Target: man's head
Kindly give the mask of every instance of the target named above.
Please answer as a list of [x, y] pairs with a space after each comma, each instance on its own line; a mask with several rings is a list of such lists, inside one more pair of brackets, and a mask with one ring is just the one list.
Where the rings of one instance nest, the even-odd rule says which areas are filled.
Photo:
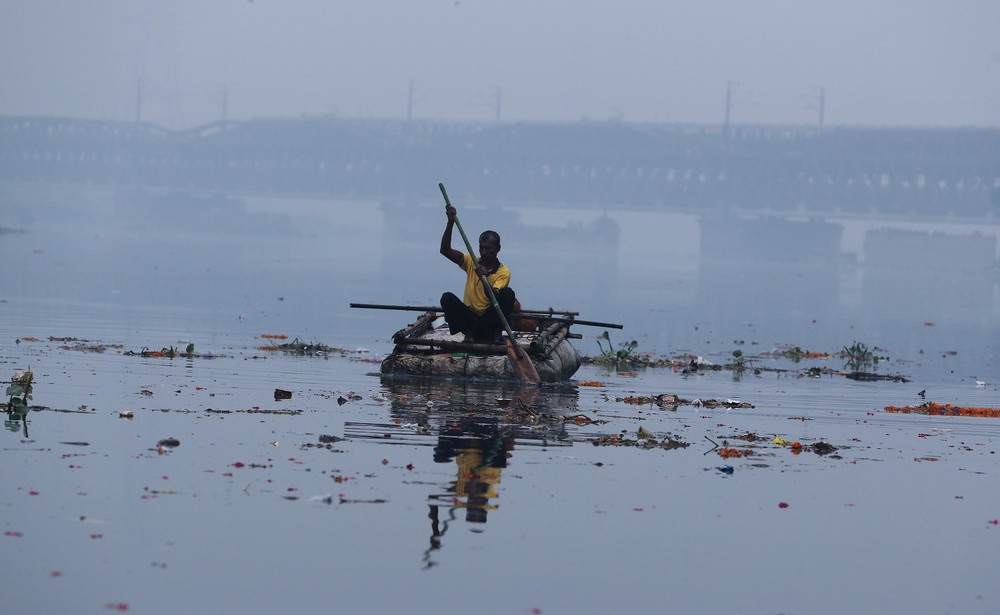
[[490, 266], [496, 262], [498, 253], [501, 247], [499, 234], [491, 230], [486, 230], [479, 237], [479, 248], [480, 260], [486, 265]]

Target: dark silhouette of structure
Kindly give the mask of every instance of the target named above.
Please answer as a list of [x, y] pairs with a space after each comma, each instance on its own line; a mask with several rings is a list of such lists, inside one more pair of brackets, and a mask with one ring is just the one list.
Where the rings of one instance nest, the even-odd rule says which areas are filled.
[[217, 192], [228, 194], [277, 194], [400, 201], [434, 199], [434, 183], [444, 177], [460, 177], [455, 196], [466, 202], [480, 198], [498, 204], [565, 203], [578, 207], [664, 209], [702, 213], [711, 210], [804, 215], [897, 215], [927, 217], [996, 217], [1000, 212], [1000, 129], [944, 129], [748, 126], [715, 126], [630, 124], [619, 122], [548, 124], [456, 123], [392, 120], [357, 120], [332, 117], [217, 122], [184, 131], [170, 131], [142, 122], [114, 122], [63, 118], [0, 116], [0, 181], [59, 182]]

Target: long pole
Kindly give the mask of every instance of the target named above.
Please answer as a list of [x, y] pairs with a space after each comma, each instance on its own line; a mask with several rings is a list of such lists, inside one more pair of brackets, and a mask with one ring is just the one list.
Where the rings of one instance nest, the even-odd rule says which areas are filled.
[[[532, 320], [542, 320], [560, 322], [585, 326], [592, 326], [619, 329], [623, 329], [623, 325], [619, 324], [585, 320], [556, 316], [555, 315], [563, 312], [553, 311], [542, 311], [520, 310], [515, 317]], [[443, 312], [441, 307], [392, 305], [359, 303], [351, 303], [350, 308], [424, 312]]]

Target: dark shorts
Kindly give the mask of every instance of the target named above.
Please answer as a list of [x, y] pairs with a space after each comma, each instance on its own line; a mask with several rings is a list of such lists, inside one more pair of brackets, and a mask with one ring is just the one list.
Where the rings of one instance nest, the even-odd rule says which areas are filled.
[[[503, 325], [495, 310], [492, 306], [482, 314], [478, 314], [470, 308], [459, 298], [451, 292], [445, 292], [441, 298], [441, 304], [449, 330], [453, 334], [461, 332], [476, 341], [491, 342], [496, 341], [503, 330]], [[516, 296], [511, 288], [506, 287], [497, 292], [497, 301], [509, 324]]]

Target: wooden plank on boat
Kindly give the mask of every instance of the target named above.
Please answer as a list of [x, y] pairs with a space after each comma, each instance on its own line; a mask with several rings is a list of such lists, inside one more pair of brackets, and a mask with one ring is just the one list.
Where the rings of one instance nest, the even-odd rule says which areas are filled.
[[395, 343], [399, 343], [406, 338], [416, 337], [429, 330], [433, 322], [437, 317], [437, 312], [429, 311], [417, 318], [415, 322], [400, 330], [395, 333], [392, 338]]
[[504, 343], [488, 343], [462, 342], [438, 339], [418, 338], [406, 338], [395, 342], [401, 346], [412, 346], [435, 347], [448, 351], [455, 352], [466, 352], [482, 354], [506, 354], [506, 347]]

